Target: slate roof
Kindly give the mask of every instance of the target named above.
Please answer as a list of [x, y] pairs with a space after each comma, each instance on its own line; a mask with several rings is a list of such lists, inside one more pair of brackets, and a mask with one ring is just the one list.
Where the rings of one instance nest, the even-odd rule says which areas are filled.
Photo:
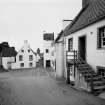
[[80, 30], [90, 25], [99, 21], [103, 19], [105, 19], [105, 0], [90, 0], [90, 3], [84, 8], [82, 8], [82, 9], [79, 13], [75, 18], [72, 23], [67, 26], [64, 31], [64, 35], [67, 36], [65, 35], [70, 35], [70, 34]]

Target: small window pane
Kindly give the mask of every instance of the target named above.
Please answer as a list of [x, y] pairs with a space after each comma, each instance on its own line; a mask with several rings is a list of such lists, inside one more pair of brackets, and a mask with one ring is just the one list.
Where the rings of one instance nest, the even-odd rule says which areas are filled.
[[24, 63], [21, 63], [20, 66], [23, 67], [24, 67]]
[[32, 61], [33, 59], [33, 55], [29, 55], [29, 61]]
[[46, 49], [46, 53], [49, 53], [49, 51], [50, 50]]
[[30, 50], [27, 51], [30, 52]]
[[99, 48], [102, 48], [103, 47], [104, 49], [105, 45], [105, 27], [103, 27], [99, 28], [98, 43]]
[[102, 67], [98, 68], [98, 75], [102, 75], [100, 76], [105, 77], [105, 68], [100, 68]]
[[68, 39], [68, 51], [72, 51], [73, 49], [73, 38], [69, 38], [71, 39]]
[[21, 55], [19, 55], [19, 61], [23, 61], [23, 56]]
[[103, 38], [103, 41], [105, 41], [105, 38]]
[[103, 42], [104, 47], [105, 46], [105, 42]]

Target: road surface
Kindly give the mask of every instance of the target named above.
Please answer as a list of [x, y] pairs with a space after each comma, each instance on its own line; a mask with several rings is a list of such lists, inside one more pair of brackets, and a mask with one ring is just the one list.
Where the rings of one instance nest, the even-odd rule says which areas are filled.
[[30, 69], [15, 71], [8, 72], [4, 73], [0, 73], [0, 105], [105, 105], [105, 101], [94, 96], [90, 95], [87, 93], [78, 91], [69, 87], [60, 81], [57, 81], [49, 76], [45, 69], [39, 67], [36, 69]]

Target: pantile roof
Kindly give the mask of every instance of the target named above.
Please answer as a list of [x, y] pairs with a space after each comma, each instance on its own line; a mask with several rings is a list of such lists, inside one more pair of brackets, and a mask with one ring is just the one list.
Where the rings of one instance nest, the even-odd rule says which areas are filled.
[[8, 48], [3, 48], [2, 51], [2, 57], [15, 57], [17, 53], [12, 47], [6, 47]]
[[67, 36], [65, 35], [70, 35], [70, 34], [80, 30], [90, 25], [99, 21], [103, 19], [105, 19], [105, 0], [90, 0], [90, 3], [83, 8], [82, 9], [79, 13], [75, 18], [72, 23], [67, 26], [64, 31], [64, 35]]

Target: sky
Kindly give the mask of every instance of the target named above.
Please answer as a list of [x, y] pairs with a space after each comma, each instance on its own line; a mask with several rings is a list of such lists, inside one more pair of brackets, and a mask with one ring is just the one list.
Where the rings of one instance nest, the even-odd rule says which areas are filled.
[[80, 0], [0, 0], [0, 42], [7, 41], [10, 45], [15, 47], [17, 51], [23, 46], [24, 42], [24, 40], [28, 40], [29, 43], [31, 48], [32, 48], [35, 52], [37, 48], [43, 49], [43, 31], [50, 33], [54, 32], [56, 38], [58, 33], [62, 30], [62, 20], [66, 19], [68, 20], [72, 20], [78, 13], [82, 7], [81, 8], [82, 1]]

